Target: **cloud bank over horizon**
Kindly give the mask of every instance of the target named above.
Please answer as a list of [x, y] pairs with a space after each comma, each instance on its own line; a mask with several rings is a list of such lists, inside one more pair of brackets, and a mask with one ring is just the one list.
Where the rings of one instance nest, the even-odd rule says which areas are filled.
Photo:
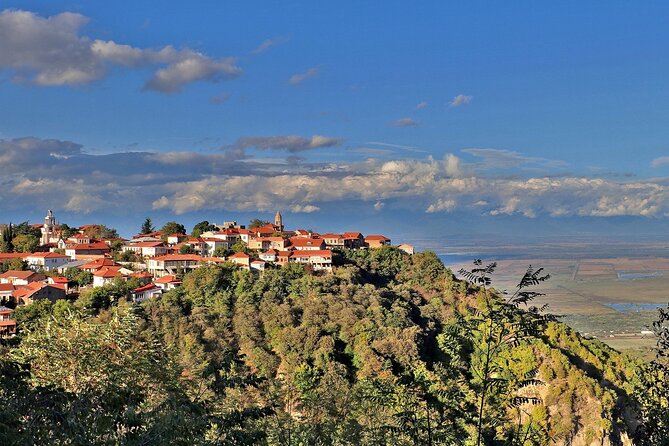
[[[489, 216], [518, 215], [525, 217], [600, 217], [633, 216], [666, 218], [669, 214], [669, 181], [663, 179], [626, 181], [565, 175], [496, 175], [491, 166], [491, 159], [498, 164], [510, 163], [531, 165], [538, 162], [556, 165], [554, 160], [539, 160], [506, 150], [468, 149], [461, 151], [476, 157], [474, 162], [467, 162], [455, 154], [445, 154], [441, 160], [430, 157], [394, 159], [362, 158], [352, 162], [292, 160], [292, 152], [340, 144], [340, 139], [325, 137], [284, 137], [276, 136], [225, 146], [212, 153], [143, 151], [89, 154], [80, 143], [55, 139], [21, 138], [0, 140], [0, 168], [6, 173], [1, 181], [0, 196], [4, 208], [18, 210], [29, 206], [41, 208], [60, 208], [72, 213], [130, 213], [149, 209], [167, 211], [176, 214], [221, 210], [234, 211], [269, 211], [280, 208], [296, 213], [315, 213], [330, 205], [351, 204], [383, 211], [389, 208], [412, 210], [431, 214], [463, 212]], [[264, 159], [246, 151], [250, 147], [277, 150], [285, 154], [285, 158]]]

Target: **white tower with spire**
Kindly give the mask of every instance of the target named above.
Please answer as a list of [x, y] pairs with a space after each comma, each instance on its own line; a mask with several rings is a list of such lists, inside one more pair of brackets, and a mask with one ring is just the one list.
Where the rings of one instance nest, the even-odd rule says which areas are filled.
[[51, 210], [49, 209], [45, 219], [43, 227], [41, 229], [42, 234], [41, 243], [43, 245], [50, 243], [51, 239], [55, 236], [56, 222], [55, 218]]

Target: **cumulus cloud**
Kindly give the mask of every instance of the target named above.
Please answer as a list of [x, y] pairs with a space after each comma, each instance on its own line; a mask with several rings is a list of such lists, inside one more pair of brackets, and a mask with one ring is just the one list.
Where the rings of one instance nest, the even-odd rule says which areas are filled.
[[450, 212], [456, 208], [456, 203], [454, 200], [446, 199], [439, 199], [434, 203], [429, 205], [426, 211], [427, 213], [444, 212]]
[[288, 83], [292, 85], [298, 85], [309, 79], [316, 77], [320, 71], [317, 67], [313, 67], [302, 73], [297, 73], [293, 75], [289, 78]]
[[455, 108], [458, 107], [469, 104], [472, 100], [473, 98], [474, 97], [461, 94], [460, 94], [456, 96], [449, 102], [450, 106]]
[[418, 110], [422, 109], [427, 108], [428, 104], [428, 102], [424, 101], [420, 101], [415, 107], [416, 110]]
[[321, 209], [317, 206], [316, 206], [309, 204], [295, 204], [289, 207], [289, 208], [291, 212], [296, 213], [311, 213], [319, 211]]
[[655, 168], [665, 166], [665, 165], [669, 165], [669, 156], [662, 156], [652, 160], [651, 165], [651, 166]]
[[49, 17], [44, 17], [29, 11], [5, 10], [0, 13], [0, 70], [10, 71], [15, 82], [27, 82], [42, 86], [82, 85], [104, 78], [108, 73], [111, 66], [121, 66], [131, 68], [149, 67], [155, 69], [153, 76], [144, 84], [144, 89], [169, 93], [178, 91], [187, 84], [198, 81], [209, 81], [213, 82], [236, 77], [241, 73], [233, 58], [215, 59], [188, 48], [178, 50], [169, 45], [159, 49], [139, 48], [109, 40], [98, 40], [81, 34], [81, 29], [89, 20], [81, 14], [66, 12]]
[[391, 124], [395, 127], [405, 127], [416, 126], [418, 125], [418, 121], [408, 117], [404, 118], [402, 118], [395, 121]]
[[[238, 211], [272, 211], [279, 207], [302, 213], [316, 212], [328, 205], [355, 204], [380, 210], [385, 202], [392, 200], [394, 208], [421, 209], [428, 213], [467, 212], [493, 216], [518, 215], [530, 218], [542, 216], [555, 217], [584, 216], [604, 218], [620, 216], [669, 217], [669, 184], [661, 180], [631, 181], [567, 176], [559, 177], [528, 176], [524, 177], [495, 176], [467, 169], [456, 155], [448, 154], [441, 158], [380, 160], [376, 159], [344, 163], [315, 163], [305, 156], [300, 162], [278, 164], [256, 159], [251, 164], [243, 147], [229, 147], [217, 153], [169, 152], [124, 152], [93, 155], [76, 142], [31, 138], [0, 140], [0, 200], [3, 210], [43, 207], [63, 209], [83, 214], [94, 212], [134, 213], [146, 210], [147, 202], [155, 209], [180, 213], [217, 210]], [[242, 145], [287, 150], [324, 145], [327, 137], [296, 140], [261, 140]]]
[[261, 150], [284, 150], [292, 153], [305, 151], [320, 148], [335, 146], [341, 144], [342, 140], [338, 138], [319, 135], [315, 135], [311, 137], [305, 137], [290, 135], [288, 136], [255, 136], [239, 138], [233, 147], [244, 149], [252, 147]]

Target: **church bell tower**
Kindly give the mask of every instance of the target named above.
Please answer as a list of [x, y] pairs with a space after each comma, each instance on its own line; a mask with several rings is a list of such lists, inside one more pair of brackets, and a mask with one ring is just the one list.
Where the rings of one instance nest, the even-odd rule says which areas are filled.
[[279, 228], [279, 231], [283, 231], [284, 229], [282, 217], [280, 211], [277, 211], [275, 215], [274, 221], [274, 225]]

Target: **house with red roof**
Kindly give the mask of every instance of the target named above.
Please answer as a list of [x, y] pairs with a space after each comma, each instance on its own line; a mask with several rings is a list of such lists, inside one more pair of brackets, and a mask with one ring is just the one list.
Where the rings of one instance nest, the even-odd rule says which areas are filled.
[[358, 249], [364, 246], [364, 238], [362, 234], [358, 232], [346, 232], [341, 235], [344, 241], [344, 247], [352, 249]]
[[31, 271], [24, 271], [10, 270], [0, 275], [0, 284], [27, 285], [34, 282], [38, 282], [42, 281], [46, 279], [45, 275], [37, 272]]
[[125, 252], [129, 251], [140, 257], [154, 257], [162, 255], [167, 254], [168, 250], [167, 246], [164, 242], [160, 241], [149, 241], [145, 242], [130, 243], [123, 246], [122, 249]]
[[118, 263], [110, 259], [104, 258], [99, 258], [97, 259], [79, 266], [78, 268], [84, 271], [93, 273], [101, 268], [106, 267], [110, 267], [121, 266]]
[[289, 258], [289, 262], [301, 263], [310, 265], [313, 270], [318, 271], [332, 271], [332, 250], [292, 250]]
[[8, 303], [8, 302], [12, 301], [13, 292], [15, 291], [16, 287], [15, 285], [7, 283], [7, 284], [0, 283], [0, 304]]
[[160, 288], [164, 291], [168, 291], [174, 289], [182, 284], [182, 280], [175, 275], [165, 275], [154, 281], [154, 284]]
[[103, 255], [109, 253], [111, 249], [106, 243], [102, 242], [93, 242], [95, 243], [81, 244], [77, 244], [67, 248], [66, 247], [65, 254], [71, 258], [76, 259], [80, 258], [83, 256], [99, 255]]
[[25, 260], [30, 268], [34, 270], [40, 270], [51, 271], [56, 269], [72, 260], [69, 256], [52, 252], [36, 252], [25, 257]]
[[344, 243], [344, 239], [343, 235], [339, 234], [332, 233], [320, 234], [320, 237], [324, 240], [327, 247], [344, 248], [345, 244]]
[[392, 240], [382, 235], [367, 235], [364, 240], [367, 247], [372, 248], [379, 248], [385, 246], [389, 246]]
[[261, 272], [265, 270], [266, 262], [262, 260], [255, 260], [250, 262], [250, 269], [256, 271]]
[[150, 283], [137, 288], [131, 291], [132, 300], [135, 302], [142, 302], [152, 298], [160, 297], [162, 294], [162, 289], [157, 286], [153, 283]]
[[147, 270], [155, 277], [161, 277], [169, 274], [174, 275], [176, 274], [177, 270], [190, 271], [200, 266], [205, 259], [205, 258], [195, 254], [167, 254], [167, 255], [150, 258], [147, 262]]
[[0, 337], [10, 337], [16, 335], [16, 321], [12, 317], [13, 310], [4, 306], [0, 306]]
[[108, 267], [103, 267], [93, 272], [93, 287], [99, 287], [107, 285], [112, 283], [117, 278], [127, 278], [132, 272], [132, 271], [122, 267], [118, 266], [106, 266]]
[[227, 260], [231, 262], [246, 268], [250, 268], [251, 257], [247, 254], [243, 252], [238, 252], [228, 257]]
[[398, 249], [410, 255], [413, 255], [415, 252], [414, 246], [410, 244], [400, 244], [398, 247]]
[[290, 245], [288, 249], [293, 250], [322, 250], [326, 248], [325, 240], [318, 238], [307, 238], [297, 236], [299, 237], [290, 237]]
[[272, 262], [272, 263], [277, 261], [277, 257], [278, 251], [274, 249], [270, 249], [266, 251], [259, 254], [260, 259], [267, 262]]
[[17, 287], [12, 296], [19, 305], [29, 304], [36, 300], [47, 299], [54, 303], [58, 299], [62, 299], [66, 298], [66, 294], [65, 287], [59, 284], [49, 284], [42, 282], [33, 282], [29, 284]]

